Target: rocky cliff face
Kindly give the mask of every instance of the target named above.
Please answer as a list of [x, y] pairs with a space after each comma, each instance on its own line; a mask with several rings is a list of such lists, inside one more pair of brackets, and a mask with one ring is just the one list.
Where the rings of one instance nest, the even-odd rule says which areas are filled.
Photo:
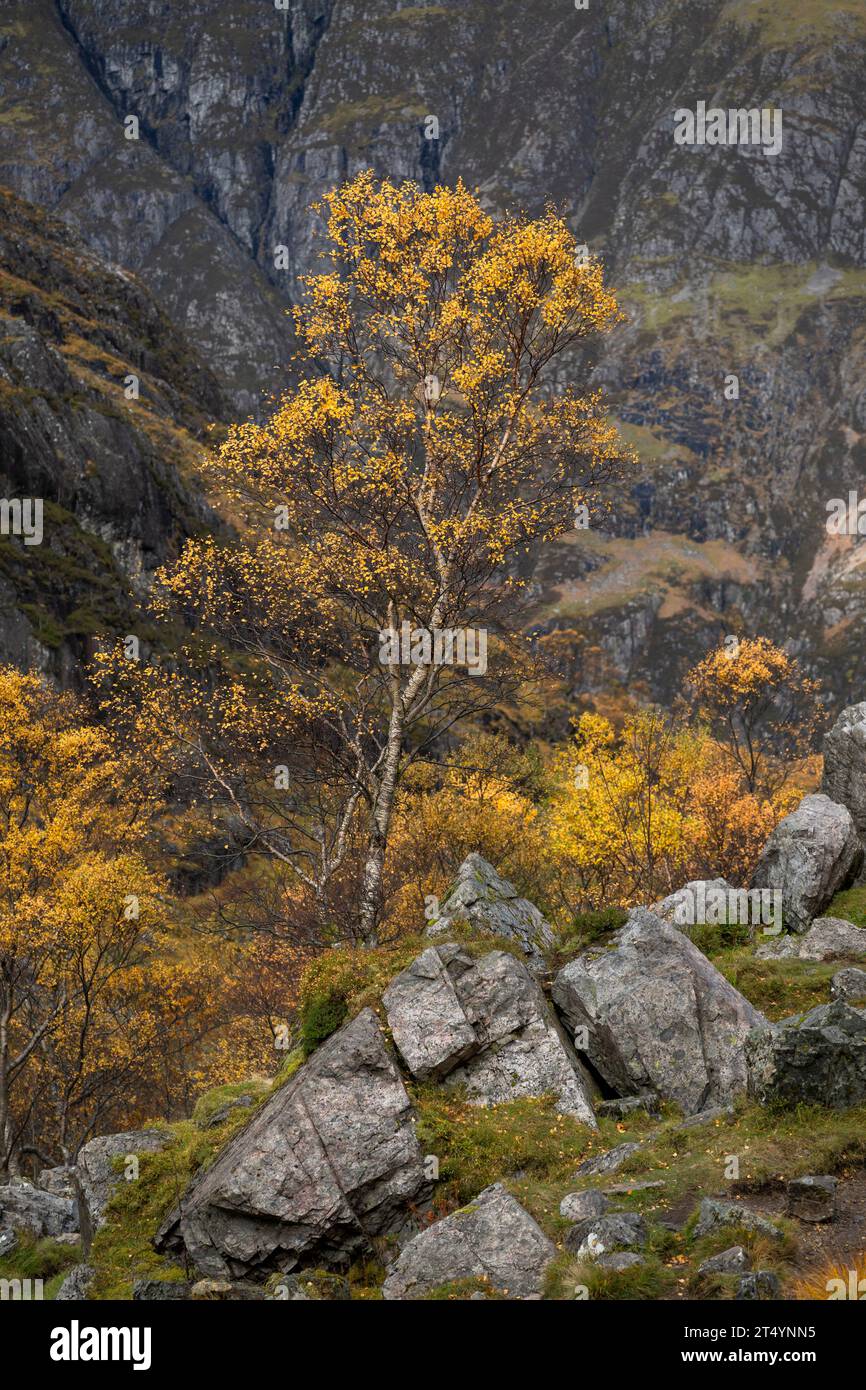
[[0, 536], [0, 659], [41, 668], [67, 683], [98, 632], [143, 635], [135, 602], [148, 587], [153, 571], [189, 535], [214, 521], [191, 473], [206, 423], [223, 409], [217, 385], [138, 281], [124, 271], [106, 269], [61, 223], [7, 193], [0, 199], [0, 497], [42, 503], [39, 544], [11, 531]]
[[[0, 182], [61, 215], [98, 255], [135, 271], [220, 381], [238, 415], [257, 409], [291, 377], [291, 306], [314, 259], [312, 201], [326, 188], [363, 167], [429, 185], [461, 176], [495, 207], [560, 203], [578, 232], [605, 260], [629, 320], [588, 366], [642, 460], [642, 477], [620, 497], [608, 533], [578, 533], [542, 557], [537, 576], [537, 624], [582, 627], [600, 654], [596, 670], [575, 664], [576, 688], [615, 678], [668, 694], [683, 667], [723, 632], [751, 630], [794, 642], [838, 696], [863, 677], [864, 549], [856, 535], [828, 536], [826, 502], [866, 486], [863, 302], [866, 295], [866, 143], [862, 93], [866, 16], [860, 0], [610, 0], [582, 11], [559, 0], [489, 5], [474, 0], [408, 6], [385, 0], [191, 0], [183, 6], [151, 0], [24, 0], [6, 5], [0, 43], [3, 77]], [[783, 148], [675, 144], [674, 111], [708, 105], [782, 110]], [[731, 376], [738, 377], [739, 397], [724, 394]]]

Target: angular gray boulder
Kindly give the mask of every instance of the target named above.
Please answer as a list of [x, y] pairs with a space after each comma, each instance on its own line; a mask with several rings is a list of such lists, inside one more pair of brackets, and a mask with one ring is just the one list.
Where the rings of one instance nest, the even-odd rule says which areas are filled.
[[764, 1235], [772, 1239], [782, 1239], [782, 1232], [772, 1221], [748, 1207], [729, 1200], [706, 1197], [701, 1200], [697, 1222], [693, 1233], [696, 1240], [722, 1229], [732, 1227], [745, 1229], [752, 1233]]
[[817, 917], [808, 930], [799, 935], [796, 931], [770, 941], [762, 941], [755, 953], [759, 960], [846, 960], [866, 956], [866, 931], [842, 917]]
[[796, 932], [805, 932], [811, 922], [823, 912], [838, 891], [852, 881], [863, 861], [863, 847], [850, 812], [847, 807], [822, 794], [813, 794], [803, 798], [796, 810], [782, 820], [769, 837], [752, 877], [751, 888], [769, 888], [781, 891], [786, 924]]
[[584, 1051], [592, 1067], [620, 1096], [649, 1090], [680, 1105], [687, 1116], [713, 1105], [724, 1105], [746, 1089], [747, 1076], [742, 1044], [751, 1030], [766, 1026], [766, 1020], [720, 973], [686, 936], [645, 909], [635, 909], [608, 949], [592, 949], [564, 966], [553, 983], [553, 999], [574, 1038], [578, 1052]]
[[514, 1099], [553, 1093], [561, 1110], [595, 1128], [596, 1124], [592, 1104], [594, 1086], [525, 964], [505, 951], [492, 951], [476, 960], [453, 942], [427, 949], [392, 981], [382, 997], [393, 1040], [408, 1069], [420, 1080], [436, 1080], [465, 1086], [470, 1101], [494, 1105]]
[[803, 937], [797, 954], [800, 959], [820, 961], [866, 956], [866, 931], [845, 919], [824, 917], [815, 920]]
[[703, 1261], [698, 1268], [698, 1275], [724, 1275], [743, 1274], [749, 1270], [751, 1261], [747, 1252], [743, 1246], [736, 1245]]
[[603, 1192], [596, 1189], [588, 1189], [582, 1192], [569, 1193], [562, 1200], [559, 1207], [560, 1215], [565, 1219], [575, 1224], [586, 1219], [600, 1216], [606, 1212], [609, 1206], [609, 1201]]
[[56, 1238], [62, 1235], [73, 1234], [78, 1231], [78, 1216], [74, 1200], [36, 1187], [22, 1180], [16, 1180], [0, 1187], [0, 1225], [19, 1231], [24, 1230], [39, 1238], [46, 1237]]
[[458, 871], [454, 885], [435, 917], [426, 927], [426, 935], [433, 937], [452, 931], [456, 924], [466, 924], [483, 934], [493, 935], [519, 944], [533, 970], [543, 970], [545, 964], [542, 948], [552, 943], [553, 931], [540, 911], [528, 900], [519, 896], [516, 889], [506, 880], [477, 852], [472, 852], [463, 862]]
[[608, 1212], [602, 1215], [589, 1217], [578, 1222], [565, 1236], [564, 1244], [566, 1249], [580, 1258], [596, 1258], [617, 1249], [644, 1248], [647, 1240], [647, 1230], [643, 1217], [637, 1212]]
[[810, 1222], [824, 1222], [833, 1220], [836, 1214], [836, 1206], [838, 1182], [833, 1175], [805, 1175], [788, 1182], [786, 1192], [786, 1215]]
[[626, 1141], [602, 1154], [593, 1156], [583, 1161], [576, 1170], [575, 1176], [600, 1175], [614, 1174], [629, 1159], [642, 1149], [642, 1143], [633, 1141]]
[[259, 1277], [273, 1270], [286, 1272], [312, 1263], [348, 1263], [355, 1254], [369, 1249], [372, 1237], [403, 1234], [413, 1227], [412, 1211], [428, 1205], [431, 1187], [415, 1132], [410, 1101], [373, 1010], [367, 1008], [328, 1039], [290, 1079], [255, 1114], [248, 1125], [229, 1142], [212, 1165], [197, 1176], [155, 1237], [158, 1251], [185, 1249], [198, 1271], [215, 1278]]
[[43, 1169], [39, 1172], [38, 1183], [39, 1187], [56, 1195], [74, 1199], [76, 1195], [74, 1166], [60, 1165], [55, 1167]]
[[866, 1004], [866, 971], [853, 967], [849, 967], [837, 972], [833, 977], [831, 984], [831, 993], [833, 998], [853, 1003], [860, 1001]]
[[495, 1288], [516, 1298], [526, 1298], [540, 1293], [547, 1266], [556, 1254], [556, 1248], [532, 1217], [502, 1185], [497, 1183], [481, 1192], [473, 1202], [432, 1225], [414, 1237], [402, 1250], [383, 1285], [383, 1297], [387, 1300], [422, 1298], [436, 1287], [459, 1280], [485, 1278]]
[[847, 807], [861, 838], [866, 838], [866, 702], [861, 702], [843, 710], [824, 738], [824, 764], [822, 791], [834, 801]]
[[776, 1302], [781, 1296], [781, 1285], [778, 1277], [773, 1271], [760, 1270], [743, 1275], [740, 1279], [735, 1297], [739, 1301], [771, 1300]]
[[792, 933], [761, 944], [756, 951], [756, 958], [767, 959], [797, 958], [818, 961], [866, 957], [866, 931], [845, 919], [822, 917], [815, 919], [803, 934]]
[[856, 1010], [840, 1000], [815, 1008], [804, 1015], [795, 1015], [749, 1036], [746, 1042], [750, 1094], [763, 1103], [772, 1101], [790, 1105], [801, 1103], [819, 1104], [835, 1109], [849, 1108], [866, 1101], [866, 1011]]

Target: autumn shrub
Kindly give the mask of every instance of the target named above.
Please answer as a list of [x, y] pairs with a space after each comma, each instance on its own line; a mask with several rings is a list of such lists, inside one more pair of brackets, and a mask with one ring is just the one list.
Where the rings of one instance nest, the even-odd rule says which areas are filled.
[[459, 867], [468, 854], [476, 850], [522, 894], [552, 916], [557, 906], [557, 887], [543, 820], [540, 796], [541, 772], [537, 753], [521, 751], [498, 736], [473, 736], [436, 766], [420, 767], [406, 782], [395, 812], [387, 877], [386, 914], [380, 937], [391, 940], [403, 933], [416, 933], [422, 927], [432, 899], [443, 901]]
[[763, 801], [772, 801], [810, 751], [821, 721], [817, 684], [803, 672], [797, 660], [767, 638], [759, 636], [754, 638], [730, 639], [712, 651], [688, 673], [686, 680], [693, 704], [720, 747], [736, 777], [742, 780], [746, 793]]
[[619, 729], [597, 714], [582, 715], [573, 742], [555, 753], [550, 770], [548, 802], [541, 822], [549, 843], [549, 859], [558, 877], [562, 897], [577, 911], [609, 905], [648, 904], [676, 890], [689, 880], [723, 877], [735, 885], [746, 882], [773, 827], [790, 808], [793, 793], [785, 787], [764, 800], [748, 789], [743, 773], [732, 769], [729, 756], [704, 727], [688, 725], [680, 716], [651, 708], [629, 713]]

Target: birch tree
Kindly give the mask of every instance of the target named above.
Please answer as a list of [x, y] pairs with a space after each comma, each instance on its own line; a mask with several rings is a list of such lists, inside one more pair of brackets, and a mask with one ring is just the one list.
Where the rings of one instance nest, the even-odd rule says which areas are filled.
[[[518, 623], [530, 551], [573, 527], [577, 507], [591, 512], [628, 457], [596, 394], [568, 383], [569, 364], [585, 340], [612, 327], [620, 317], [598, 262], [584, 256], [559, 215], [491, 217], [462, 184], [425, 193], [410, 183], [397, 187], [365, 172], [324, 199], [323, 269], [307, 278], [297, 326], [302, 353], [300, 384], [279, 401], [268, 420], [237, 425], [207, 467], [236, 524], [236, 540], [194, 539], [162, 580], [167, 610], [183, 615], [211, 650], [244, 654], [198, 701], [201, 728], [218, 704], [226, 741], [213, 730], [194, 748], [200, 776], [246, 828], [250, 846], [283, 859], [310, 886], [326, 916], [328, 886], [358, 854], [355, 934], [374, 943], [382, 906], [383, 869], [397, 790], [405, 771], [461, 720], [481, 717], [525, 680], [530, 655]], [[286, 800], [275, 798], [268, 776], [282, 745]], [[165, 718], [172, 717], [166, 672], [149, 676]], [[224, 751], [249, 735], [258, 766]], [[184, 736], [191, 751], [197, 738], [191, 718]]]

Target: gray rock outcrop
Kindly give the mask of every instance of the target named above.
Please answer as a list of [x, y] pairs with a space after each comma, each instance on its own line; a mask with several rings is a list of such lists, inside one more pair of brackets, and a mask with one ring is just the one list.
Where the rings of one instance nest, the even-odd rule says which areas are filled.
[[610, 1204], [604, 1193], [595, 1189], [588, 1189], [582, 1192], [569, 1193], [562, 1200], [559, 1207], [560, 1215], [565, 1219], [575, 1224], [586, 1219], [601, 1216], [608, 1208]]
[[78, 1301], [86, 1299], [91, 1285], [95, 1277], [95, 1270], [88, 1264], [82, 1263], [72, 1267], [55, 1295], [55, 1301]]
[[156, 1236], [158, 1250], [185, 1250], [198, 1270], [212, 1278], [234, 1278], [292, 1269], [313, 1263], [347, 1263], [377, 1236], [405, 1233], [413, 1225], [409, 1207], [423, 1209], [430, 1197], [430, 1186], [415, 1133], [410, 1101], [373, 1011], [367, 1008], [331, 1036], [290, 1079], [258, 1110], [247, 1127], [232, 1139], [213, 1164], [196, 1178]]
[[699, 1265], [698, 1275], [718, 1275], [741, 1274], [749, 1270], [750, 1258], [744, 1247], [740, 1245], [736, 1245], [705, 1260]]
[[786, 1215], [810, 1222], [823, 1222], [832, 1220], [836, 1213], [837, 1179], [830, 1175], [806, 1175], [788, 1181], [786, 1192]]
[[684, 886], [653, 905], [650, 910], [664, 921], [689, 935], [689, 928], [704, 921], [707, 902], [712, 903], [733, 891], [732, 886], [723, 879], [719, 878], [714, 880], [697, 880], [688, 882]]
[[401, 1252], [383, 1286], [383, 1297], [387, 1300], [420, 1298], [436, 1287], [459, 1280], [482, 1278], [488, 1280], [492, 1286], [519, 1299], [540, 1294], [546, 1268], [556, 1253], [555, 1247], [531, 1216], [501, 1184], [495, 1184], [480, 1193], [473, 1203], [439, 1221], [414, 1237]]
[[88, 1254], [94, 1234], [104, 1222], [106, 1209], [111, 1198], [121, 1182], [134, 1179], [125, 1177], [124, 1166], [128, 1160], [135, 1160], [142, 1154], [159, 1152], [165, 1145], [168, 1137], [163, 1130], [150, 1129], [99, 1136], [91, 1140], [80, 1149], [74, 1172], [74, 1179], [84, 1254]]
[[458, 924], [467, 924], [479, 932], [512, 941], [521, 947], [533, 969], [544, 969], [543, 947], [553, 941], [552, 929], [537, 907], [517, 893], [516, 889], [495, 870], [480, 854], [473, 852], [460, 865], [453, 888], [426, 929], [427, 935], [440, 937]]
[[795, 811], [783, 819], [771, 834], [753, 874], [751, 888], [769, 888], [782, 892], [784, 920], [795, 931], [804, 932], [812, 921], [824, 911], [836, 893], [850, 882], [860, 867], [863, 857], [863, 847], [850, 812], [847, 807], [822, 794], [805, 796]]
[[76, 1233], [78, 1228], [76, 1205], [73, 1200], [33, 1186], [26, 1182], [17, 1180], [0, 1187], [0, 1224], [17, 1231], [24, 1230], [39, 1238], [46, 1237], [56, 1238], [62, 1235]]
[[609, 949], [589, 951], [564, 966], [553, 983], [553, 998], [576, 1042], [578, 1052], [584, 1051], [591, 1065], [619, 1095], [649, 1090], [680, 1105], [688, 1116], [712, 1105], [725, 1104], [746, 1089], [747, 1077], [742, 1044], [751, 1030], [766, 1025], [763, 1016], [725, 979], [687, 937], [645, 909], [635, 909]]
[[849, 967], [837, 972], [833, 977], [831, 984], [831, 993], [834, 999], [840, 999], [845, 1002], [866, 1001], [866, 971], [855, 967]]
[[617, 1249], [643, 1248], [647, 1240], [647, 1230], [642, 1215], [632, 1212], [608, 1212], [598, 1216], [592, 1216], [580, 1221], [567, 1233], [564, 1243], [567, 1250], [581, 1258], [594, 1258]]
[[840, 1000], [814, 1008], [804, 1015], [795, 1015], [750, 1036], [746, 1042], [750, 1094], [763, 1103], [774, 1101], [790, 1105], [802, 1103], [823, 1105], [836, 1109], [848, 1108], [866, 1101], [866, 1012], [854, 1009]]
[[698, 1239], [724, 1228], [742, 1228], [752, 1233], [766, 1236], [772, 1239], [781, 1239], [782, 1233], [773, 1222], [748, 1207], [729, 1200], [706, 1197], [701, 1201], [697, 1222], [694, 1229], [694, 1237]]
[[866, 838], [866, 701], [844, 708], [824, 739], [824, 764], [822, 791], [834, 801], [847, 807], [861, 838]]
[[396, 1048], [413, 1075], [422, 1080], [444, 1080], [465, 1086], [469, 1098], [477, 1103], [495, 1104], [522, 1097], [555, 1094], [559, 1108], [595, 1128], [592, 1104], [593, 1085], [525, 964], [506, 952], [492, 951], [477, 960], [452, 942], [427, 949], [390, 983], [382, 998]]
[[756, 957], [762, 959], [774, 959], [797, 958], [818, 961], [852, 958], [866, 956], [866, 931], [845, 919], [828, 917], [821, 917], [815, 919], [803, 934], [791, 933], [761, 944], [756, 951]]

